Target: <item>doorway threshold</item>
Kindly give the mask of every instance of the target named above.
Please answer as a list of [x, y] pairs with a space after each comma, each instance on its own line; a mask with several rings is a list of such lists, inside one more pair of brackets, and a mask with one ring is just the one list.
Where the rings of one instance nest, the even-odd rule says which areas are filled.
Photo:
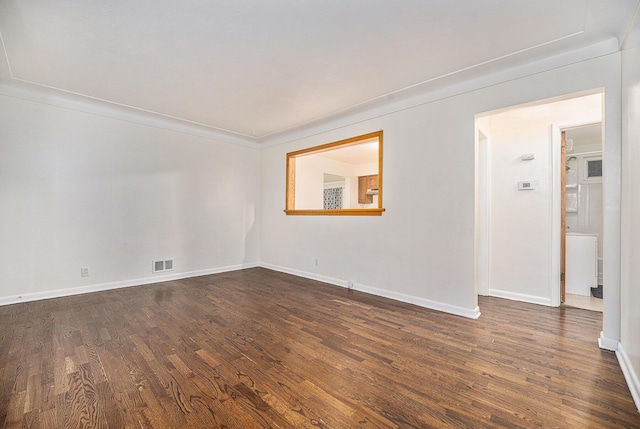
[[566, 293], [565, 297], [565, 301], [562, 305], [594, 311], [601, 312], [603, 311], [603, 300], [596, 298], [592, 296], [586, 296]]

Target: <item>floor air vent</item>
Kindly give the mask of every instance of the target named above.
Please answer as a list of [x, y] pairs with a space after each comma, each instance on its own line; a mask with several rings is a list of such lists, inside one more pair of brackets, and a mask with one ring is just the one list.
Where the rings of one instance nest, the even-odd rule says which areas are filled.
[[167, 260], [153, 261], [153, 272], [160, 272], [173, 270], [173, 262], [172, 258]]

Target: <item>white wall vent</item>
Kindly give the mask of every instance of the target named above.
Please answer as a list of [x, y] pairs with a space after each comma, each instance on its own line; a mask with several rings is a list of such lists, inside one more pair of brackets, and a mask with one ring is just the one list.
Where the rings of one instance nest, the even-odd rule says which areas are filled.
[[155, 272], [172, 271], [173, 269], [173, 259], [168, 259], [166, 260], [152, 261], [152, 271]]

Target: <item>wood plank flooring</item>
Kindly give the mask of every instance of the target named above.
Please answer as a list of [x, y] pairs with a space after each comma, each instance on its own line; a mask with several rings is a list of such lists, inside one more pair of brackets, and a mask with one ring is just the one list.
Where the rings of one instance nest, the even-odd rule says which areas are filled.
[[596, 341], [601, 329], [601, 313], [573, 308], [552, 308], [492, 298], [480, 298], [481, 318], [473, 321], [260, 268], [43, 301], [0, 307], [0, 428], [427, 428], [431, 427], [482, 428], [558, 427], [563, 428], [640, 428], [640, 419], [614, 354], [598, 349]]

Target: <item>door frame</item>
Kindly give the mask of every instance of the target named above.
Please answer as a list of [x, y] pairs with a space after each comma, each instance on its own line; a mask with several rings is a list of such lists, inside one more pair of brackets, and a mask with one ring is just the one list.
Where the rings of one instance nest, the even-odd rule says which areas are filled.
[[[563, 185], [562, 170], [564, 167], [563, 163], [562, 147], [563, 133], [568, 130], [601, 123], [603, 131], [603, 140], [605, 131], [604, 118], [601, 122], [585, 121], [579, 121], [559, 123], [552, 123], [551, 128], [552, 180], [553, 187], [552, 196], [552, 242], [550, 267], [551, 271], [551, 306], [557, 307], [561, 305], [563, 296], [561, 277], [563, 267], [562, 261], [564, 257], [563, 252], [563, 238], [567, 232], [563, 230], [563, 216], [567, 216], [563, 209]], [[606, 216], [603, 206], [603, 221], [606, 230]], [[605, 173], [603, 173], [603, 184], [606, 179]], [[604, 160], [604, 144], [602, 150]], [[607, 255], [603, 253], [603, 261]]]
[[[605, 287], [603, 291], [603, 323], [598, 344], [600, 348], [613, 351], [617, 351], [621, 328], [620, 311], [621, 253], [621, 170], [622, 153], [621, 135], [620, 88], [618, 79], [618, 85], [613, 84], [592, 89], [539, 100], [533, 103], [537, 104], [597, 93], [603, 96], [603, 142], [602, 147], [604, 176], [603, 185], [603, 227], [606, 233], [603, 243], [603, 280]], [[560, 296], [560, 203], [559, 174], [560, 128], [567, 128], [574, 124], [559, 123], [551, 126], [551, 146], [553, 193], [551, 212], [552, 218], [552, 231], [550, 251], [551, 275], [551, 306], [559, 306]], [[479, 252], [487, 251], [487, 243], [480, 243], [475, 247], [477, 259]], [[476, 229], [478, 226], [478, 200], [480, 196], [476, 192]], [[478, 160], [477, 131], [475, 138], [476, 163]], [[475, 287], [476, 297], [478, 293], [478, 278], [476, 269]], [[488, 110], [479, 114], [488, 114]], [[515, 103], [510, 108], [519, 105]]]
[[[563, 273], [566, 248], [566, 214], [564, 205], [565, 201], [565, 176], [564, 172], [565, 156], [562, 152], [564, 133], [568, 130], [602, 123], [602, 134], [603, 142], [605, 133], [604, 122], [582, 121], [555, 123], [551, 125], [552, 180], [553, 186], [552, 221], [551, 280], [551, 305], [558, 308], [564, 301], [564, 289], [561, 278]], [[605, 172], [601, 180], [605, 183]], [[604, 143], [601, 151], [604, 157]], [[603, 223], [604, 221], [604, 206], [603, 208]], [[604, 253], [601, 258], [605, 259]]]
[[491, 167], [489, 153], [490, 144], [489, 137], [479, 127], [476, 119], [475, 132], [476, 136], [475, 155], [475, 205], [474, 250], [475, 254], [474, 261], [475, 286], [476, 304], [478, 295], [486, 296], [490, 295], [490, 285], [489, 287], [490, 275], [489, 271], [490, 263], [490, 251], [489, 247], [490, 239], [490, 191], [489, 174]]
[[560, 187], [561, 193], [561, 257], [560, 290], [560, 303], [564, 303], [566, 299], [566, 229], [567, 231], [566, 222], [566, 173], [567, 169], [566, 138], [566, 128], [561, 131], [561, 158], [560, 156], [561, 163], [560, 167], [561, 179], [561, 183]]

